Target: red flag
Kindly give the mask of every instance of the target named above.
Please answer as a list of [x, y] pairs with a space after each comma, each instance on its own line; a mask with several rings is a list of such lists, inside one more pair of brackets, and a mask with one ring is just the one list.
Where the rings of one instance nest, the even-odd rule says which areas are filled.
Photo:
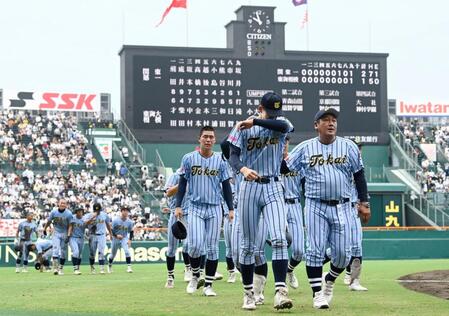
[[172, 0], [172, 2], [169, 7], [165, 10], [162, 16], [161, 21], [155, 26], [157, 27], [163, 22], [165, 18], [168, 14], [172, 8], [187, 8], [187, 0]]

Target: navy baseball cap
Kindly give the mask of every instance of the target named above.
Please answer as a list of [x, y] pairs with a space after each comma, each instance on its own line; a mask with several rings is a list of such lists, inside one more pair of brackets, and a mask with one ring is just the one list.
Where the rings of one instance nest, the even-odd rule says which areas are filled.
[[338, 118], [339, 114], [339, 112], [333, 108], [329, 108], [326, 110], [321, 110], [316, 113], [314, 120], [316, 122], [321, 118], [326, 115], [329, 114], [335, 117], [336, 118]]
[[264, 95], [263, 96], [260, 103], [264, 108], [268, 114], [270, 116], [274, 117], [281, 116], [283, 115], [282, 106], [282, 97], [277, 94], [273, 92], [269, 92]]

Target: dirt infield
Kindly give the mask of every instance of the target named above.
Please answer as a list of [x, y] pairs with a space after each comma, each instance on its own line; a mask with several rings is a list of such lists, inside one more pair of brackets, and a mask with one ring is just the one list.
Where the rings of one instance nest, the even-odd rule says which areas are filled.
[[432, 271], [416, 273], [403, 276], [398, 279], [398, 282], [406, 288], [415, 291], [423, 293], [428, 294], [441, 298], [445, 299], [449, 299], [449, 270], [436, 270]]

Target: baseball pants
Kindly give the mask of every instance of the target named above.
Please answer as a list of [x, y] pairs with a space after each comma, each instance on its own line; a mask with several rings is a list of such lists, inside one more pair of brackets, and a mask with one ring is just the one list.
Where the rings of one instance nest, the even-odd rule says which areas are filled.
[[84, 245], [84, 238], [80, 237], [71, 237], [69, 241], [69, 245], [72, 252], [72, 256], [75, 258], [81, 258], [82, 253]]
[[226, 256], [227, 258], [231, 258], [233, 257], [232, 252], [232, 234], [233, 226], [234, 222], [229, 221], [229, 216], [227, 213], [224, 217], [223, 222], [224, 220], [223, 227], [224, 238], [226, 250]]
[[351, 203], [347, 202], [336, 206], [330, 206], [322, 202], [318, 199], [314, 199], [306, 198], [306, 205], [305, 220], [307, 233], [306, 254], [306, 265], [314, 267], [322, 267], [327, 244], [331, 250], [331, 260], [333, 265], [338, 268], [345, 268], [349, 263], [351, 256], [351, 231], [350, 218], [352, 210]]
[[358, 212], [356, 207], [355, 207], [351, 209], [350, 223], [351, 229], [351, 255], [354, 257], [362, 257], [362, 242], [363, 234], [361, 222], [360, 218], [358, 216]]
[[222, 221], [222, 211], [220, 205], [199, 205], [191, 204], [191, 207], [189, 211], [188, 224], [188, 234], [187, 234], [189, 249], [188, 253], [191, 258], [199, 258], [204, 252], [204, 248], [206, 248], [207, 260], [218, 260], [218, 253], [221, 223]]
[[130, 253], [128, 243], [129, 238], [127, 237], [125, 237], [120, 240], [116, 238], [112, 238], [111, 245], [111, 252], [110, 259], [114, 259], [117, 253], [117, 252], [120, 248], [120, 247], [124, 250], [125, 256], [126, 257], [130, 257]]
[[98, 260], [104, 260], [105, 258], [104, 251], [105, 253], [106, 241], [106, 237], [105, 233], [100, 235], [93, 235], [89, 237], [89, 246], [90, 258], [95, 258], [96, 253], [98, 250]]
[[285, 230], [287, 222], [287, 214], [284, 200], [282, 184], [278, 181], [263, 184], [251, 181], [242, 181], [240, 188], [240, 193], [238, 209], [239, 209], [239, 223], [242, 236], [242, 240], [239, 260], [241, 264], [249, 265], [255, 263], [255, 248], [256, 238], [258, 233], [261, 213], [262, 213], [268, 226], [268, 230], [271, 238], [272, 248], [272, 260], [288, 260], [287, 244]]
[[239, 263], [240, 250], [241, 240], [241, 236], [239, 220], [239, 213], [236, 208], [235, 210], [234, 208], [234, 219], [232, 227], [231, 238], [231, 242], [232, 258], [235, 264]]
[[286, 204], [287, 208], [287, 216], [288, 230], [292, 237], [291, 248], [291, 257], [296, 261], [302, 261], [304, 254], [304, 228], [301, 205], [299, 201], [298, 201], [293, 204]]
[[62, 233], [54, 232], [52, 237], [53, 255], [52, 253], [53, 258], [57, 258], [64, 259], [66, 258], [67, 248], [67, 242], [66, 244], [67, 237], [67, 233]]

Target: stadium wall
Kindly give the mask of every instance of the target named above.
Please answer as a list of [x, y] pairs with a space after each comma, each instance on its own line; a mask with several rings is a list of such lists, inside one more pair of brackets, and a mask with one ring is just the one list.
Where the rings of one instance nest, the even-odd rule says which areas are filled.
[[[401, 259], [426, 259], [449, 258], [449, 231], [364, 231], [363, 252], [364, 259], [378, 260]], [[131, 249], [130, 248], [133, 263], [162, 263], [166, 261], [165, 255], [167, 242], [133, 242]], [[0, 266], [4, 267], [7, 266], [13, 267], [15, 264], [16, 256], [13, 243], [2, 243], [0, 246]], [[124, 263], [126, 260], [122, 249], [115, 259], [115, 263]], [[223, 239], [220, 243], [220, 260], [225, 261], [225, 247]], [[88, 264], [88, 248], [86, 243], [83, 252], [83, 263]], [[182, 261], [181, 253], [182, 249], [181, 247], [177, 249], [176, 257], [177, 261]], [[36, 256], [33, 252], [31, 255], [30, 265], [34, 265]], [[271, 248], [266, 246], [267, 258], [271, 258]], [[110, 248], [107, 247], [105, 253], [108, 258], [110, 253]], [[69, 258], [71, 258], [71, 254], [69, 250]]]
[[[147, 161], [156, 161], [155, 153], [157, 149], [166, 167], [170, 167], [175, 168], [179, 167], [183, 155], [194, 150], [197, 145], [192, 143], [176, 144], [164, 144], [144, 143], [146, 144], [141, 144], [146, 152]], [[389, 166], [389, 146], [364, 146], [362, 154], [364, 160], [365, 166], [376, 169], [376, 171], [381, 172], [383, 166]], [[380, 182], [375, 179], [381, 180], [378, 175], [368, 182]], [[219, 146], [215, 146], [214, 151], [220, 151]]]

